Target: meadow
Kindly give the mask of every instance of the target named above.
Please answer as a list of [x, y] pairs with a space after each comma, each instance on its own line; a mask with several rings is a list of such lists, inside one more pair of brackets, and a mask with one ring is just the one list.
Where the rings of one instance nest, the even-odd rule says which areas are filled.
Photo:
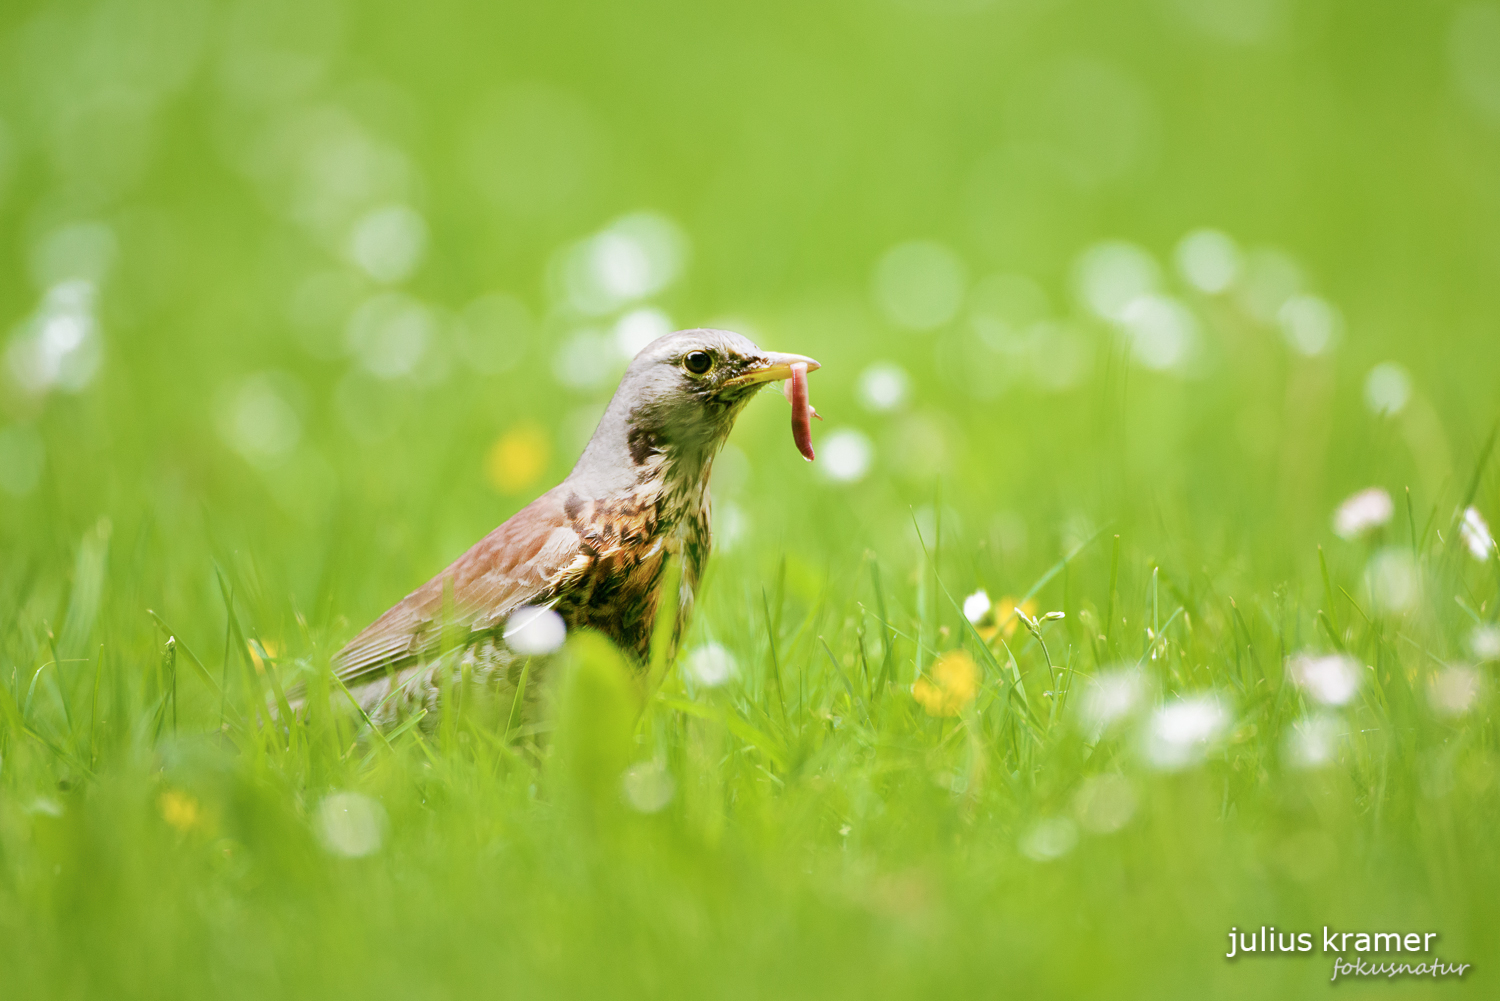
[[[1037, 0], [510, 6], [19, 0], [0, 9], [0, 980], [5, 997], [1252, 997], [1321, 995], [1345, 960], [1467, 965], [1462, 975], [1342, 976], [1335, 989], [1359, 997], [1486, 993], [1500, 920], [1500, 754], [1493, 725], [1500, 658], [1499, 290], [1500, 7], [1480, 2], [1397, 11], [1276, 0], [1102, 3]], [[632, 352], [662, 331], [703, 324], [817, 358], [815, 464], [797, 455], [779, 394], [753, 400], [714, 467], [715, 552], [681, 656], [636, 667], [593, 635], [569, 636], [538, 722], [466, 716], [459, 691], [442, 719], [374, 733], [333, 697], [290, 726], [267, 711], [295, 681], [326, 687], [329, 657], [362, 626], [568, 472]], [[1437, 935], [1421, 952], [1358, 951], [1357, 934]]]

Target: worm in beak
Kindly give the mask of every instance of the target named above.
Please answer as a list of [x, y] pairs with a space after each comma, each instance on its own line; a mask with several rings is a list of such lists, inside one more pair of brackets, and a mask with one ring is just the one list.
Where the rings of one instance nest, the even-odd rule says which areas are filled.
[[810, 404], [807, 379], [808, 371], [808, 364], [804, 362], [797, 362], [790, 365], [790, 374], [784, 385], [784, 392], [792, 407], [792, 429], [794, 441], [799, 451], [808, 462], [814, 461], [815, 455], [811, 439], [810, 418], [815, 416], [822, 419]]

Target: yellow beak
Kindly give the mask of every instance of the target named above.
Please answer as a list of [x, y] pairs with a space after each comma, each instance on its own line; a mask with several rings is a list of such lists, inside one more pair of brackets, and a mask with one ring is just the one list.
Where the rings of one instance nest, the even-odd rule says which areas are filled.
[[821, 367], [820, 363], [809, 357], [797, 354], [766, 352], [762, 366], [726, 381], [723, 386], [728, 387], [744, 386], [783, 380], [790, 378], [793, 364], [805, 363], [809, 372], [815, 371]]

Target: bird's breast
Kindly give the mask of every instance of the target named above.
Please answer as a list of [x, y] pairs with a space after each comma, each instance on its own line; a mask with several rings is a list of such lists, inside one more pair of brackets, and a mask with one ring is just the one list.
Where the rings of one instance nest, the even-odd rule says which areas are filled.
[[681, 556], [683, 569], [675, 636], [685, 625], [709, 550], [709, 498], [706, 484], [685, 486], [665, 481], [643, 483], [626, 495], [609, 498], [570, 498], [565, 508], [584, 550], [558, 580], [555, 607], [571, 628], [595, 628], [644, 662], [648, 657], [665, 565], [670, 557]]

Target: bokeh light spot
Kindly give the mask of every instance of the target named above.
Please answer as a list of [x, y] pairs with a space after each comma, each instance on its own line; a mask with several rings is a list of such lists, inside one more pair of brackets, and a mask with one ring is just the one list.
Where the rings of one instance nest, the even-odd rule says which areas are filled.
[[715, 643], [707, 643], [697, 648], [688, 655], [685, 666], [688, 674], [696, 683], [708, 687], [719, 687], [737, 675], [739, 666], [733, 655], [722, 645]]
[[1137, 798], [1130, 781], [1120, 774], [1107, 773], [1088, 777], [1082, 783], [1073, 800], [1074, 813], [1083, 828], [1093, 834], [1110, 834], [1123, 828], [1133, 817], [1137, 806]]
[[612, 335], [593, 327], [587, 327], [573, 332], [558, 347], [553, 359], [552, 372], [559, 382], [573, 389], [586, 391], [603, 387], [613, 381], [622, 367], [617, 343]]
[[1277, 320], [1284, 305], [1302, 290], [1303, 282], [1302, 269], [1292, 257], [1284, 252], [1273, 248], [1260, 248], [1250, 252], [1246, 258], [1243, 279], [1239, 286], [1239, 299], [1242, 306], [1253, 318], [1262, 323], [1269, 324]]
[[686, 236], [673, 221], [658, 213], [642, 211], [623, 216], [601, 231], [564, 249], [556, 265], [564, 296], [574, 310], [588, 316], [604, 315], [624, 305], [656, 294], [669, 286], [679, 277], [687, 262], [688, 244]]
[[1091, 246], [1081, 254], [1074, 266], [1074, 290], [1081, 304], [1092, 314], [1106, 320], [1121, 321], [1127, 307], [1138, 298], [1156, 291], [1160, 280], [1160, 269], [1153, 257], [1141, 247], [1124, 241], [1104, 241]]
[[359, 274], [348, 269], [338, 269], [311, 274], [299, 282], [288, 303], [288, 318], [300, 336], [299, 343], [308, 353], [320, 359], [331, 360], [342, 356], [346, 348], [344, 333], [348, 319], [367, 288], [367, 283]]
[[1299, 769], [1314, 769], [1324, 767], [1334, 761], [1343, 727], [1335, 717], [1325, 714], [1319, 714], [1295, 721], [1285, 735], [1283, 752], [1289, 764]]
[[1179, 369], [1185, 365], [1195, 348], [1198, 338], [1198, 321], [1193, 312], [1180, 301], [1167, 296], [1153, 294], [1138, 297], [1125, 306], [1120, 317], [1120, 323], [1127, 336], [1133, 357], [1144, 367], [1156, 371]]
[[1297, 295], [1285, 302], [1278, 312], [1278, 319], [1283, 335], [1289, 346], [1299, 353], [1311, 357], [1328, 353], [1338, 344], [1343, 332], [1342, 314], [1330, 303], [1319, 297], [1311, 295]]
[[970, 295], [970, 317], [976, 333], [991, 347], [998, 349], [1018, 338], [1025, 330], [1047, 318], [1050, 306], [1047, 294], [1032, 278], [1020, 274], [989, 275], [976, 284]]
[[420, 264], [425, 253], [427, 241], [427, 225], [422, 216], [411, 207], [403, 204], [390, 204], [373, 209], [356, 222], [351, 232], [349, 243], [349, 257], [376, 281], [389, 284], [403, 281], [412, 275]]
[[1054, 321], [1043, 321], [1029, 331], [1024, 344], [1029, 360], [1029, 372], [1033, 381], [1042, 389], [1060, 392], [1079, 386], [1088, 378], [1093, 366], [1093, 348], [1089, 339], [1072, 324]]
[[1245, 46], [1261, 43], [1273, 37], [1286, 19], [1288, 0], [1174, 0], [1173, 4], [1188, 23], [1207, 36], [1229, 44]]
[[1469, 665], [1452, 665], [1439, 670], [1430, 677], [1427, 691], [1429, 703], [1436, 715], [1452, 718], [1463, 716], [1473, 710], [1484, 693], [1484, 678], [1478, 670]]
[[673, 328], [671, 318], [658, 308], [642, 307], [628, 312], [621, 316], [613, 328], [613, 334], [618, 351], [623, 358], [629, 361], [654, 340], [671, 332]]
[[1178, 274], [1187, 285], [1205, 294], [1217, 294], [1227, 291], [1239, 277], [1241, 266], [1241, 256], [1238, 246], [1228, 234], [1212, 229], [1199, 229], [1186, 234], [1178, 244], [1174, 256], [1174, 261]]
[[1078, 839], [1077, 826], [1066, 817], [1053, 817], [1040, 820], [1028, 830], [1021, 840], [1020, 847], [1023, 854], [1034, 861], [1043, 862], [1055, 860], [1067, 854], [1076, 846]]
[[1394, 362], [1384, 362], [1373, 367], [1367, 375], [1364, 385], [1364, 399], [1369, 410], [1375, 414], [1393, 416], [1402, 412], [1408, 404], [1411, 394], [1411, 382], [1407, 371], [1400, 365]]
[[751, 526], [749, 515], [739, 505], [732, 502], [717, 502], [713, 504], [712, 517], [712, 535], [715, 552], [727, 553], [735, 551], [749, 535]]
[[368, 372], [381, 378], [396, 378], [411, 374], [426, 353], [437, 331], [437, 318], [427, 306], [405, 293], [380, 293], [361, 303], [348, 324], [347, 342]]
[[404, 293], [388, 292], [375, 295], [361, 304], [350, 318], [346, 333], [347, 344], [368, 371], [382, 379], [393, 379], [412, 373], [422, 360], [436, 334], [437, 318], [427, 306]]
[[873, 277], [873, 291], [875, 302], [890, 322], [899, 327], [921, 331], [933, 329], [951, 321], [962, 305], [967, 279], [967, 270], [961, 258], [946, 245], [933, 240], [915, 240], [892, 247], [878, 260]]
[[296, 448], [302, 433], [302, 423], [291, 397], [297, 394], [295, 382], [290, 377], [277, 373], [262, 373], [246, 378], [223, 398], [218, 410], [218, 423], [221, 436], [247, 461], [264, 468], [274, 467]]
[[824, 475], [838, 482], [855, 482], [866, 476], [874, 456], [874, 445], [865, 434], [853, 428], [844, 428], [830, 432], [819, 444], [819, 464]]
[[[948, 435], [938, 421], [926, 415], [913, 415], [902, 422], [897, 429], [892, 467], [909, 479], [921, 480], [940, 474], [948, 469], [951, 455]], [[931, 514], [931, 507], [918, 508], [919, 513], [924, 510]], [[945, 507], [945, 520], [950, 509]]]
[[1484, 662], [1500, 661], [1500, 626], [1485, 624], [1474, 627], [1469, 638], [1469, 649], [1472, 655], [1477, 661]]
[[868, 366], [859, 376], [857, 387], [859, 398], [867, 409], [878, 412], [894, 410], [902, 405], [909, 395], [910, 379], [905, 370], [898, 365], [888, 362], [877, 362]]
[[1474, 108], [1495, 124], [1500, 124], [1500, 7], [1492, 3], [1471, 3], [1459, 8], [1454, 15], [1448, 38], [1448, 52], [1453, 82], [1457, 90]]
[[247, 104], [272, 104], [304, 94], [325, 77], [329, 60], [338, 48], [343, 32], [343, 19], [337, 0], [285, 0], [281, 2], [250, 2], [235, 5], [224, 19], [225, 53], [218, 74], [220, 84], [230, 96]]
[[1422, 584], [1420, 570], [1406, 549], [1391, 547], [1377, 552], [1370, 561], [1368, 569], [1369, 585], [1373, 604], [1380, 611], [1393, 614], [1400, 614], [1412, 610], [1420, 598]]
[[663, 762], [654, 760], [633, 764], [622, 774], [621, 787], [622, 795], [627, 805], [638, 812], [645, 814], [657, 813], [666, 807], [674, 797], [676, 786], [670, 772]]
[[1085, 679], [1076, 701], [1073, 705], [1080, 728], [1090, 739], [1097, 740], [1137, 713], [1144, 704], [1147, 691], [1146, 679], [1139, 670], [1132, 668], [1114, 668]]
[[35, 395], [42, 395], [54, 388], [77, 393], [90, 385], [102, 362], [103, 349], [94, 307], [98, 288], [87, 279], [69, 279], [49, 288], [37, 309], [18, 329], [7, 348], [6, 357], [12, 375], [21, 388]]
[[386, 824], [385, 812], [378, 802], [360, 793], [344, 791], [330, 794], [319, 803], [315, 815], [315, 824], [318, 836], [325, 849], [333, 854], [350, 858], [366, 857], [379, 850], [383, 841]]

